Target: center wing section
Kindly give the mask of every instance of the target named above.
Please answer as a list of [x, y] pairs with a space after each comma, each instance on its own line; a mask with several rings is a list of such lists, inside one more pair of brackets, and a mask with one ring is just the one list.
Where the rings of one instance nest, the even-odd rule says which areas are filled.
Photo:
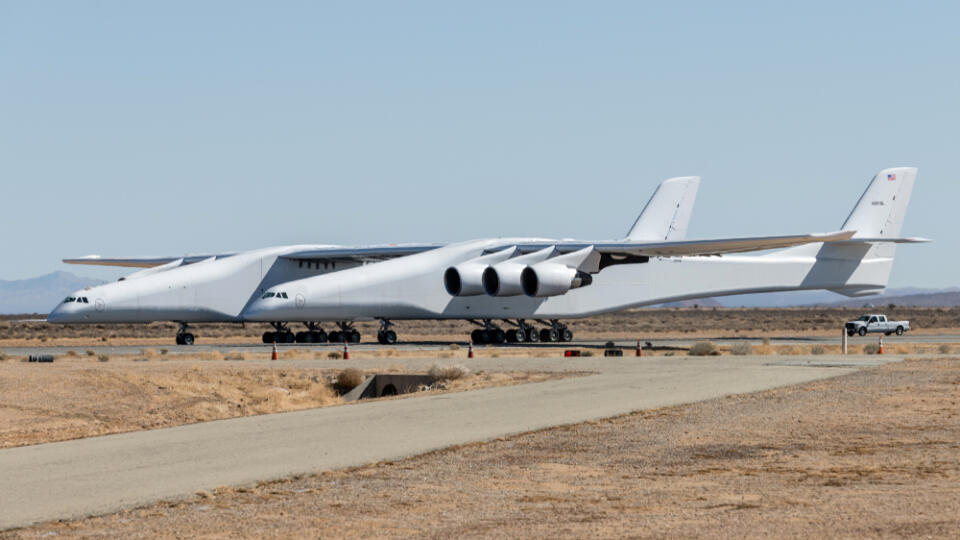
[[327, 262], [377, 262], [421, 253], [441, 247], [446, 244], [391, 244], [359, 247], [336, 247], [306, 250], [283, 254], [283, 258], [308, 261], [320, 260]]

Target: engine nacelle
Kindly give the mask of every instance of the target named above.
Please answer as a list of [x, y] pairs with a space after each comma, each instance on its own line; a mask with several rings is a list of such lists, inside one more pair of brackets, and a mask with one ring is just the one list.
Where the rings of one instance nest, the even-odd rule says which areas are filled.
[[483, 289], [488, 295], [497, 297], [516, 296], [523, 294], [522, 286], [520, 278], [522, 272], [526, 265], [508, 261], [486, 268], [483, 273], [482, 278]]
[[521, 287], [524, 294], [531, 297], [545, 297], [561, 295], [572, 289], [592, 284], [592, 276], [587, 273], [565, 265], [551, 262], [544, 262], [523, 268], [520, 277]]
[[484, 289], [482, 279], [484, 271], [489, 266], [481, 264], [469, 263], [470, 262], [451, 267], [446, 270], [443, 277], [444, 285], [448, 293], [453, 296], [474, 296], [484, 294]]

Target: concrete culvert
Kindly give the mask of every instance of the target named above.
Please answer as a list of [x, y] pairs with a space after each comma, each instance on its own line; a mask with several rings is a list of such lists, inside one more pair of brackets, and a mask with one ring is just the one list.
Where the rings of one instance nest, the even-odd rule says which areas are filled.
[[397, 388], [392, 384], [387, 384], [383, 389], [380, 396], [393, 396], [398, 395]]

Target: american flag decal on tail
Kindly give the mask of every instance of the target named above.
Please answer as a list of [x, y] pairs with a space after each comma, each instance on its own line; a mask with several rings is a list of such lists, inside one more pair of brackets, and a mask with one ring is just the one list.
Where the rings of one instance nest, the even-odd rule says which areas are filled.
[[892, 181], [896, 180], [896, 174], [887, 174], [887, 177], [888, 181]]

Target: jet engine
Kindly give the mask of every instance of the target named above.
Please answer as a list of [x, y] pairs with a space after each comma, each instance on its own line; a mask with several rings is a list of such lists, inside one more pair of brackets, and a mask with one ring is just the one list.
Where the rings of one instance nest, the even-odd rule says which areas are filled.
[[501, 262], [514, 255], [516, 248], [512, 246], [511, 247], [466, 261], [458, 265], [448, 268], [445, 272], [443, 278], [445, 289], [451, 296], [474, 296], [484, 294], [484, 288], [482, 282], [482, 275], [489, 265]]
[[592, 283], [592, 276], [575, 268], [547, 261], [523, 268], [520, 275], [520, 280], [523, 293], [531, 297], [544, 297], [562, 295], [572, 289], [582, 287]]
[[512, 258], [488, 267], [483, 271], [482, 278], [483, 289], [488, 295], [498, 297], [523, 295], [523, 289], [521, 281], [521, 274], [526, 265], [538, 263], [547, 259], [555, 253], [555, 246], [549, 246], [538, 251]]
[[487, 266], [468, 262], [463, 264], [451, 267], [446, 270], [443, 278], [445, 287], [448, 293], [453, 296], [474, 296], [484, 294], [484, 289], [482, 283], [482, 275]]

